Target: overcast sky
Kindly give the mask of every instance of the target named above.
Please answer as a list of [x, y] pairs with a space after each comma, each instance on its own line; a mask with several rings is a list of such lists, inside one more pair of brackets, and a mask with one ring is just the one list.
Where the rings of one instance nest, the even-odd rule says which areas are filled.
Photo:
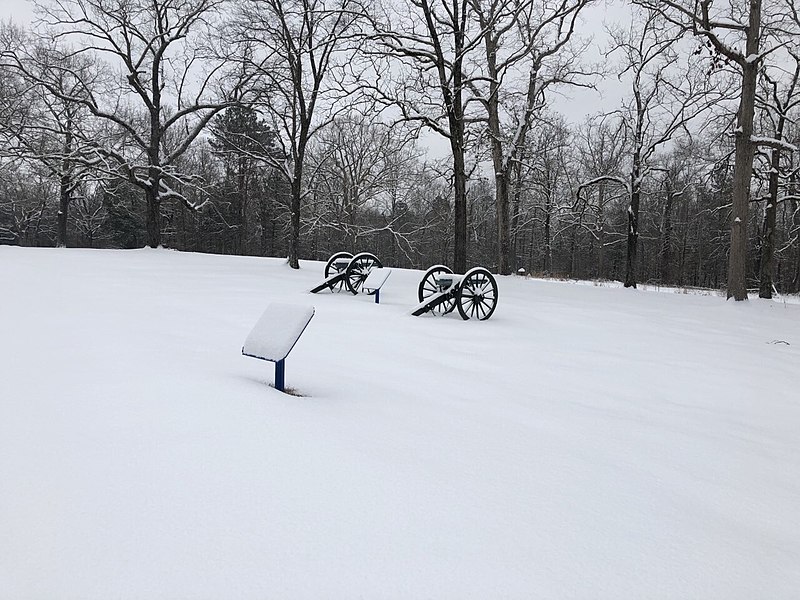
[[[611, 18], [619, 20], [624, 17], [629, 11], [621, 0], [609, 0], [606, 4], [605, 0], [600, 0], [597, 5], [588, 10], [586, 14], [591, 18], [586, 19], [589, 24], [597, 24], [603, 20], [608, 14]], [[0, 19], [5, 20], [10, 17], [21, 22], [28, 22], [32, 17], [33, 13], [29, 0], [0, 0]]]
[[11, 18], [20, 23], [27, 23], [32, 17], [32, 13], [31, 4], [26, 0], [0, 0], [0, 19], [5, 21]]
[[[611, 77], [598, 83], [598, 91], [578, 89], [565, 90], [565, 97], [554, 99], [555, 108], [573, 123], [582, 122], [587, 115], [594, 114], [603, 110], [610, 110], [618, 106], [625, 91], [615, 77]], [[588, 57], [590, 61], [599, 59], [600, 49], [605, 46], [604, 24], [608, 22], [624, 23], [629, 20], [630, 9], [623, 0], [601, 0], [596, 4], [584, 12], [584, 23], [579, 33], [583, 36], [592, 35], [595, 39], [594, 56]], [[20, 24], [28, 25], [33, 17], [32, 4], [27, 0], [0, 0], [0, 21], [11, 19]], [[433, 154], [447, 151], [447, 145], [435, 136], [424, 136], [423, 143], [429, 146]]]

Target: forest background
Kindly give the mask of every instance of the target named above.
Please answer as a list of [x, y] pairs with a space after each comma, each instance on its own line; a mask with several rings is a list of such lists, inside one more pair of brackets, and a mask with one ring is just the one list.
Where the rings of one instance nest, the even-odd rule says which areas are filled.
[[0, 31], [0, 244], [120, 248], [162, 246], [189, 251], [288, 257], [292, 267], [302, 258], [324, 259], [336, 251], [371, 251], [387, 265], [422, 268], [441, 262], [461, 271], [478, 264], [503, 274], [515, 272], [564, 277], [728, 289], [728, 296], [744, 300], [750, 288], [763, 297], [800, 291], [797, 125], [800, 23], [793, 0], [667, 1], [601, 2], [589, 0], [157, 0], [149, 3], [128, 0], [3, 0]]

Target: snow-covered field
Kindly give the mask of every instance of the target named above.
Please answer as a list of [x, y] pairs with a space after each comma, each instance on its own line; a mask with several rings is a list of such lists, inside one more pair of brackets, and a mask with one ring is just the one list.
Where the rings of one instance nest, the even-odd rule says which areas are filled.
[[[491, 599], [791, 599], [800, 597], [800, 306], [755, 300], [737, 304], [712, 296], [666, 294], [500, 277], [500, 305], [488, 322], [410, 316], [420, 272], [395, 270], [376, 306], [370, 297], [306, 293], [321, 277], [322, 263], [308, 262], [296, 273], [279, 260], [179, 253], [165, 250], [109, 251], [0, 248], [0, 599]], [[273, 365], [241, 356], [241, 343], [270, 301], [314, 304], [317, 313], [287, 362], [287, 383], [304, 396], [283, 395], [270, 387]]]

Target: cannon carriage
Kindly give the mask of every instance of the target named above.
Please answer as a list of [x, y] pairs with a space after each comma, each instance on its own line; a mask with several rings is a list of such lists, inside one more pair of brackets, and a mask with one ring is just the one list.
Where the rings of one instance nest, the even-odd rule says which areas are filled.
[[347, 252], [337, 252], [330, 257], [325, 266], [324, 273], [325, 280], [313, 288], [310, 292], [315, 293], [328, 289], [332, 292], [348, 291], [355, 295], [364, 291], [364, 283], [372, 270], [378, 268], [382, 268], [382, 262], [373, 254], [364, 252], [353, 255]]
[[412, 314], [418, 316], [429, 313], [439, 316], [445, 315], [457, 309], [462, 319], [476, 318], [480, 320], [488, 320], [492, 315], [497, 305], [498, 289], [494, 276], [486, 269], [482, 267], [472, 268], [463, 275], [454, 274], [451, 269], [443, 265], [435, 265], [427, 270], [418, 287], [418, 299], [420, 303], [413, 309]]

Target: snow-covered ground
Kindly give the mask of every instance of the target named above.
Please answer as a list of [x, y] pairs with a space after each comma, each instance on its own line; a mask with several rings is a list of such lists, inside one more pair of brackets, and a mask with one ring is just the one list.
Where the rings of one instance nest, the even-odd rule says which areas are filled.
[[[800, 593], [800, 306], [771, 302], [727, 303], [720, 297], [668, 294], [500, 277], [500, 306], [489, 322], [410, 316], [420, 272], [395, 270], [383, 290], [381, 306], [364, 296], [306, 293], [321, 278], [322, 264], [308, 261], [298, 273], [279, 260], [152, 251], [27, 250], [0, 246], [0, 599], [413, 599], [420, 598], [795, 599]], [[283, 395], [271, 388], [272, 364], [241, 356], [242, 342], [269, 302], [314, 304], [317, 313], [287, 362], [287, 383], [304, 396]]]

